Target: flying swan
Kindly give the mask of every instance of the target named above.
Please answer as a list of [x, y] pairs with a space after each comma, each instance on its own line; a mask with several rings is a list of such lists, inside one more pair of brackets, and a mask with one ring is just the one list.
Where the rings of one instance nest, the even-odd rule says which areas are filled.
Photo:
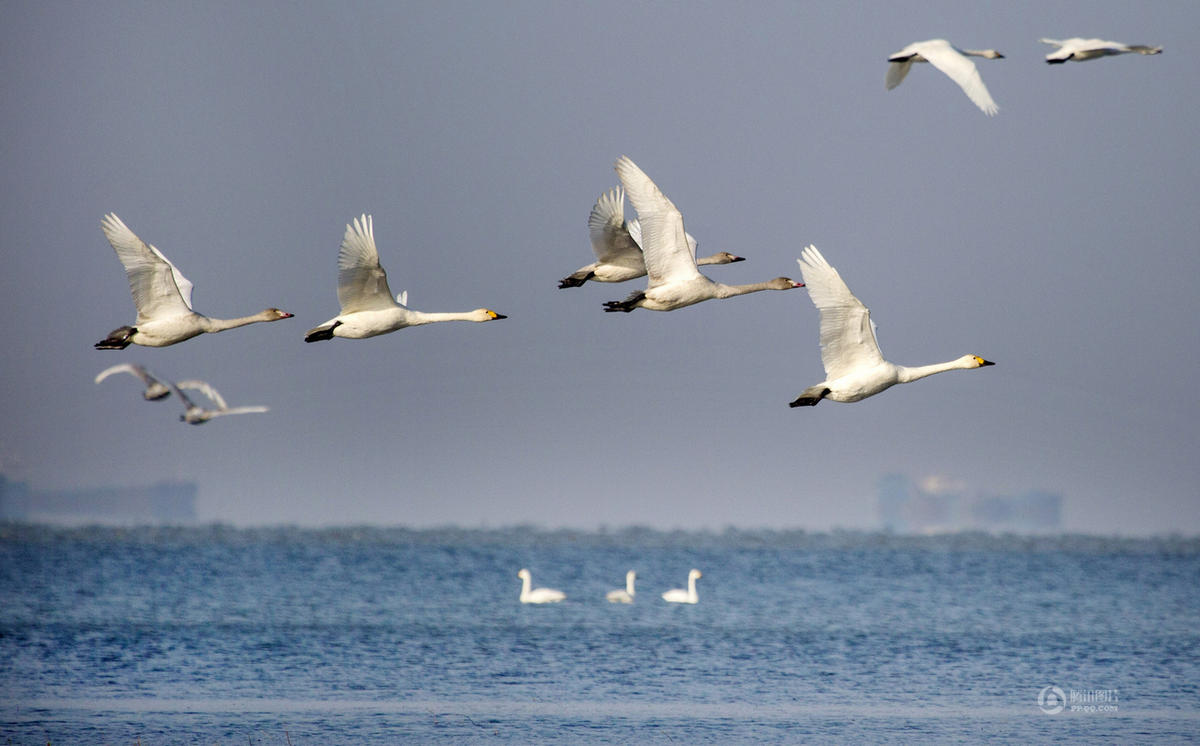
[[1098, 39], [1086, 39], [1076, 37], [1063, 40], [1045, 38], [1039, 39], [1043, 43], [1061, 47], [1045, 57], [1048, 64], [1062, 64], [1069, 60], [1083, 61], [1128, 53], [1138, 53], [1144, 55], [1156, 55], [1163, 51], [1161, 46], [1131, 45]]
[[[230, 408], [217, 390], [204, 381], [196, 380], [185, 380], [173, 384], [174, 391], [184, 404], [185, 412], [180, 416], [180, 420], [195, 425], [199, 425], [219, 416], [252, 413], [261, 413], [269, 411], [267, 406], [245, 406]], [[198, 390], [214, 403], [215, 408], [207, 409], [197, 405], [188, 396], [183, 393], [183, 389]]]
[[902, 82], [914, 62], [928, 62], [958, 84], [970, 99], [988, 116], [996, 114], [999, 108], [990, 95], [975, 65], [967, 56], [971, 56], [1002, 60], [1005, 56], [993, 49], [979, 50], [958, 49], [942, 38], [911, 44], [888, 58], [889, 65], [886, 77], [886, 90], [894, 89]]
[[[591, 211], [588, 222], [591, 245], [598, 261], [583, 267], [560, 281], [559, 288], [579, 287], [590, 280], [598, 282], [622, 282], [647, 275], [641, 244], [641, 229], [637, 219], [625, 221], [623, 208], [624, 192], [619, 186], [600, 196]], [[719, 252], [712, 255], [695, 259], [698, 266], [739, 262], [745, 259], [727, 252]], [[686, 239], [694, 257], [698, 242], [688, 233]]]
[[113, 213], [102, 217], [101, 227], [125, 269], [137, 311], [135, 325], [119, 327], [93, 346], [97, 349], [125, 349], [130, 343], [153, 347], [163, 347], [181, 342], [203, 333], [213, 333], [258, 322], [270, 322], [292, 317], [291, 313], [269, 308], [255, 315], [232, 319], [210, 318], [192, 310], [193, 285], [157, 248], [142, 241]]
[[531, 588], [531, 575], [529, 570], [523, 568], [518, 572], [518, 576], [522, 581], [522, 589], [520, 595], [520, 602], [527, 604], [539, 604], [561, 602], [567, 597], [564, 592], [555, 589], [547, 588]]
[[407, 292], [393, 299], [387, 280], [387, 275], [380, 263], [373, 234], [372, 217], [365, 214], [347, 225], [338, 256], [338, 298], [341, 310], [338, 316], [308, 331], [305, 336], [305, 343], [326, 340], [336, 337], [360, 339], [388, 333], [408, 327], [446, 321], [486, 322], [507, 317], [485, 308], [468, 312], [430, 313], [412, 310], [406, 307]]
[[851, 292], [838, 273], [813, 245], [803, 250], [799, 262], [812, 301], [818, 310], [820, 318], [820, 345], [826, 380], [804, 390], [799, 397], [790, 403], [790, 407], [813, 406], [825, 399], [841, 402], [855, 402], [879, 393], [898, 383], [908, 383], [933, 374], [956, 369], [972, 369], [995, 364], [975, 355], [967, 355], [950, 362], [917, 367], [899, 366], [884, 360], [878, 345], [869, 311]]
[[695, 583], [698, 578], [702, 577], [702, 573], [697, 569], [691, 569], [688, 575], [687, 589], [672, 589], [667, 591], [662, 594], [664, 601], [671, 603], [679, 603], [694, 604], [698, 603], [698, 596]]
[[160, 381], [141, 365], [125, 363], [109, 367], [102, 371], [95, 377], [94, 381], [97, 385], [111, 375], [122, 372], [131, 374], [139, 378], [145, 385], [143, 396], [147, 401], [160, 400], [169, 396], [171, 390], [168, 385]]
[[614, 589], [607, 592], [606, 599], [611, 603], [633, 603], [635, 595], [634, 585], [637, 573], [633, 570], [629, 570], [626, 574], [626, 587], [623, 589]]
[[637, 211], [643, 234], [642, 246], [649, 283], [645, 290], [634, 292], [622, 301], [604, 302], [605, 312], [629, 312], [638, 307], [656, 311], [670, 311], [715, 298], [726, 298], [763, 290], [785, 290], [804, 286], [783, 276], [767, 282], [738, 285], [716, 283], [700, 273], [691, 248], [688, 243], [681, 213], [640, 168], [626, 156], [620, 156], [615, 166], [626, 193]]

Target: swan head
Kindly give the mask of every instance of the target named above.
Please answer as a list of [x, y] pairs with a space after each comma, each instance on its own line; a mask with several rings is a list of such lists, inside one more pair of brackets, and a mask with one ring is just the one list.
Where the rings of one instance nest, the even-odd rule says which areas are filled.
[[472, 318], [471, 320], [478, 322], [484, 322], [494, 320], [507, 318], [507, 316], [498, 313], [489, 309], [481, 308], [471, 312]]
[[531, 578], [530, 571], [527, 569], [523, 568], [519, 570], [517, 575], [519, 579], [527, 580]]
[[996, 50], [992, 49], [985, 49], [976, 53], [976, 56], [988, 59], [1005, 59], [1004, 55]]
[[722, 251], [714, 255], [715, 260], [713, 264], [726, 264], [745, 261], [745, 257], [738, 256], [726, 251]]
[[778, 277], [767, 282], [767, 288], [775, 290], [783, 290], [804, 287], [804, 283], [800, 282], [796, 282], [789, 278], [785, 277]]
[[293, 317], [293, 313], [286, 312], [274, 307], [263, 310], [261, 315], [268, 321], [274, 321]]
[[147, 386], [143, 394], [145, 400], [150, 401], [159, 400], [167, 397], [170, 393], [169, 387], [160, 382], [153, 382]]
[[702, 573], [697, 569], [692, 569], [689, 573], [689, 580], [694, 579], [698, 579], [702, 577]]
[[976, 355], [965, 355], [957, 361], [965, 368], [970, 369], [987, 366], [995, 365], [995, 363]]

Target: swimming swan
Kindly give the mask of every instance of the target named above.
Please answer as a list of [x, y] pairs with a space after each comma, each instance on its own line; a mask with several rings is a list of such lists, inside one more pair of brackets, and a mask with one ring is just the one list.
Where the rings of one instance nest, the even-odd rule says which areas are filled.
[[562, 591], [549, 588], [539, 588], [531, 589], [531, 575], [529, 570], [522, 568], [518, 573], [518, 577], [523, 581], [520, 596], [520, 603], [537, 604], [561, 602], [567, 597]]
[[1063, 40], [1043, 38], [1039, 40], [1044, 44], [1059, 45], [1059, 49], [1046, 56], [1046, 63], [1051, 64], [1062, 64], [1069, 60], [1082, 61], [1128, 53], [1138, 53], [1144, 55], [1154, 55], [1162, 53], [1162, 46], [1154, 47], [1142, 45], [1131, 45], [1098, 39], [1086, 39], [1075, 37]]
[[95, 349], [123, 349], [130, 344], [157, 347], [173, 345], [204, 333], [213, 333], [258, 322], [270, 322], [292, 317], [290, 313], [272, 307], [254, 315], [232, 319], [211, 318], [192, 311], [192, 284], [157, 248], [142, 241], [113, 213], [102, 217], [101, 227], [125, 269], [137, 311], [137, 318], [133, 326], [122, 326], [94, 345]]
[[615, 603], [633, 603], [635, 595], [634, 585], [637, 573], [633, 570], [629, 570], [626, 574], [626, 587], [623, 589], [617, 589], [611, 590], [605, 595], [608, 602]]
[[889, 64], [885, 82], [888, 91], [899, 85], [908, 73], [913, 62], [928, 62], [952, 79], [987, 116], [997, 114], [998, 108], [987, 89], [974, 63], [966, 57], [971, 56], [1002, 60], [1005, 56], [993, 49], [981, 50], [958, 49], [942, 38], [911, 44], [888, 58]]
[[[261, 413], [269, 411], [267, 406], [246, 406], [230, 408], [217, 390], [205, 382], [198, 380], [186, 380], [172, 384], [176, 394], [183, 402], [185, 406], [185, 412], [180, 416], [180, 420], [195, 425], [202, 424], [218, 416], [252, 413]], [[199, 390], [217, 406], [213, 409], [206, 409], [195, 404], [188, 396], [183, 393], [184, 389]]]
[[125, 363], [112, 366], [100, 372], [94, 380], [97, 385], [113, 374], [121, 372], [128, 373], [137, 377], [146, 385], [143, 396], [147, 401], [165, 399], [170, 393], [170, 388], [155, 377], [144, 367], [134, 364]]
[[643, 253], [649, 279], [647, 289], [630, 294], [624, 301], [611, 301], [603, 304], [606, 312], [629, 312], [638, 307], [656, 311], [670, 311], [713, 298], [725, 298], [763, 290], [784, 290], [804, 286], [783, 276], [767, 282], [739, 285], [716, 283], [700, 273], [695, 259], [687, 241], [681, 213], [638, 166], [626, 156], [620, 156], [615, 166], [626, 193], [637, 211], [643, 233]]
[[[624, 191], [618, 186], [599, 197], [590, 214], [588, 222], [591, 245], [598, 261], [581, 268], [559, 282], [559, 289], [579, 287], [590, 280], [598, 282], [622, 282], [647, 275], [641, 244], [641, 232], [638, 220], [625, 221], [623, 211]], [[745, 260], [726, 251], [696, 259], [697, 265], [712, 265], [739, 262]], [[686, 238], [694, 257], [698, 242], [688, 233]]]
[[364, 214], [347, 226], [338, 256], [338, 298], [341, 309], [339, 315], [306, 332], [305, 343], [326, 340], [336, 337], [360, 339], [388, 333], [408, 327], [443, 321], [462, 321], [485, 322], [508, 317], [484, 308], [458, 313], [427, 313], [406, 308], [407, 293], [393, 299], [385, 271], [380, 264], [373, 233], [372, 217]]
[[820, 315], [820, 345], [826, 380], [804, 390], [789, 406], [813, 406], [823, 399], [845, 402], [855, 402], [881, 392], [898, 383], [906, 383], [940, 372], [958, 369], [971, 369], [994, 364], [975, 355], [968, 355], [946, 363], [916, 367], [899, 366], [884, 360], [878, 345], [869, 311], [851, 292], [838, 273], [825, 259], [815, 247], [809, 245], [798, 260], [812, 300]]
[[682, 589], [672, 589], [667, 591], [662, 594], [664, 601], [671, 603], [679, 603], [694, 604], [698, 603], [698, 595], [696, 589], [695, 581], [703, 575], [698, 569], [691, 569], [688, 575], [688, 586], [686, 590]]

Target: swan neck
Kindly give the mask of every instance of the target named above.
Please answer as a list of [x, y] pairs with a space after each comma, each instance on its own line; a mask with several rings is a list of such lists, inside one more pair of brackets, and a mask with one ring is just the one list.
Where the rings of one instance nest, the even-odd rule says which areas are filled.
[[471, 312], [423, 312], [408, 310], [409, 325], [419, 325], [431, 323], [450, 321], [472, 321], [474, 318]]
[[200, 325], [207, 333], [213, 333], [239, 327], [258, 322], [266, 322], [268, 319], [264, 312], [259, 314], [229, 319], [224, 319], [208, 317], [201, 314], [197, 314], [200, 321]]
[[716, 294], [717, 298], [726, 298], [759, 291], [770, 289], [770, 282], [760, 282], [740, 285], [729, 285], [721, 283], [716, 283], [717, 287]]
[[913, 367], [897, 366], [897, 377], [899, 382], [905, 383], [917, 380], [938, 373], [958, 369], [963, 369], [965, 366], [958, 361], [951, 361], [947, 362]]

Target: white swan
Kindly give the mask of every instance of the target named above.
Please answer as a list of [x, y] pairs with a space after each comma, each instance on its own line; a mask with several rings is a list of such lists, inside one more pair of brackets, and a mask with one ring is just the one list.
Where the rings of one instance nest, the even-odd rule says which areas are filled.
[[124, 363], [112, 366], [102, 371], [95, 377], [94, 381], [97, 385], [113, 374], [121, 372], [128, 373], [139, 378], [146, 386], [142, 396], [147, 400], [160, 400], [170, 395], [170, 388], [155, 377], [145, 368], [135, 364]]
[[838, 273], [825, 259], [815, 247], [809, 245], [798, 260], [812, 300], [820, 315], [820, 344], [826, 380], [804, 390], [789, 406], [813, 406], [823, 399], [845, 402], [855, 402], [881, 392], [898, 383], [906, 383], [940, 372], [958, 369], [971, 369], [994, 364], [975, 355], [968, 355], [946, 363], [916, 367], [899, 366], [884, 360], [877, 342], [869, 310], [851, 292]]
[[888, 58], [889, 65], [886, 77], [886, 89], [891, 90], [898, 86], [908, 73], [913, 62], [928, 62], [958, 84], [970, 99], [988, 116], [996, 114], [999, 108], [988, 91], [975, 65], [967, 56], [973, 56], [991, 59], [1001, 59], [1005, 57], [994, 49], [980, 50], [969, 50], [956, 48], [944, 39], [934, 39], [911, 44]]
[[679, 603], [694, 604], [698, 603], [698, 595], [696, 589], [696, 580], [703, 575], [698, 569], [691, 569], [688, 575], [688, 585], [687, 589], [672, 589], [667, 591], [662, 594], [664, 601], [671, 603]]
[[[613, 283], [626, 281], [647, 275], [641, 244], [641, 229], [637, 219], [625, 221], [623, 209], [624, 193], [620, 187], [616, 187], [598, 198], [590, 213], [588, 222], [591, 245], [598, 261], [583, 267], [560, 281], [559, 288], [580, 287], [588, 281]], [[697, 258], [696, 263], [701, 266], [734, 263], [745, 259], [727, 252], [719, 252], [709, 256]], [[688, 233], [686, 238], [694, 257], [698, 242]]]
[[181, 342], [204, 333], [213, 333], [258, 322], [270, 322], [292, 317], [290, 313], [272, 307], [254, 315], [232, 319], [211, 318], [192, 311], [192, 284], [157, 248], [142, 241], [113, 213], [102, 217], [101, 227], [125, 269], [137, 311], [137, 318], [133, 325], [119, 327], [93, 346], [97, 349], [123, 349], [132, 343], [145, 346], [162, 347]]
[[1154, 47], [1143, 45], [1131, 45], [1098, 39], [1086, 39], [1076, 37], [1063, 40], [1045, 38], [1039, 39], [1042, 43], [1060, 46], [1060, 48], [1046, 56], [1047, 64], [1062, 64], [1069, 60], [1082, 61], [1128, 53], [1138, 53], [1144, 55], [1154, 55], [1162, 53], [1162, 46]]
[[[180, 416], [180, 420], [190, 424], [199, 425], [219, 416], [249, 413], [261, 413], [269, 411], [267, 406], [245, 406], [230, 408], [218, 391], [207, 383], [203, 381], [193, 379], [177, 382], [172, 385], [177, 396], [184, 402], [185, 412]], [[206, 409], [195, 404], [183, 391], [184, 389], [199, 390], [216, 405], [214, 409]]]
[[307, 332], [304, 340], [309, 343], [336, 337], [359, 339], [388, 333], [408, 327], [443, 321], [461, 321], [484, 322], [508, 317], [484, 308], [460, 313], [426, 313], [406, 308], [407, 293], [393, 299], [385, 271], [380, 263], [374, 238], [372, 217], [364, 214], [347, 226], [338, 256], [338, 298], [341, 309], [339, 315]]
[[620, 156], [615, 167], [629, 199], [637, 211], [643, 233], [643, 252], [649, 279], [647, 289], [630, 294], [625, 300], [604, 302], [606, 312], [629, 312], [639, 307], [657, 311], [670, 311], [713, 298], [725, 298], [763, 290], [784, 290], [803, 286], [783, 276], [767, 282], [742, 285], [728, 285], [714, 282], [699, 272], [695, 259], [687, 241], [681, 213], [640, 168], [626, 156]]
[[634, 602], [635, 592], [634, 585], [637, 573], [633, 570], [629, 570], [626, 574], [626, 587], [623, 589], [614, 589], [607, 592], [606, 599], [612, 603], [624, 603], [628, 604]]
[[522, 589], [520, 595], [520, 603], [537, 604], [561, 602], [567, 597], [564, 592], [555, 589], [547, 588], [531, 588], [531, 575], [529, 570], [523, 568], [518, 572], [518, 576], [522, 581]]

